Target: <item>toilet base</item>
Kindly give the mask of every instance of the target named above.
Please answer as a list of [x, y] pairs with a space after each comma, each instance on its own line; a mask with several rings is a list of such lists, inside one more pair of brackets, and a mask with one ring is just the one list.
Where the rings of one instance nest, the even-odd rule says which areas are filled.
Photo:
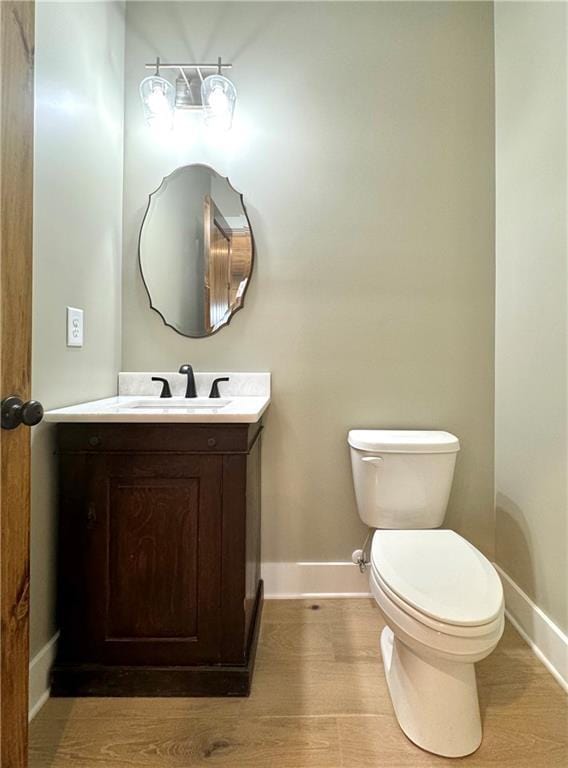
[[424, 750], [446, 757], [461, 757], [473, 753], [481, 744], [482, 732], [474, 663], [453, 662], [435, 658], [425, 660], [395, 637], [389, 626], [383, 629], [381, 636], [381, 647], [386, 679], [392, 703], [399, 725], [408, 738]]

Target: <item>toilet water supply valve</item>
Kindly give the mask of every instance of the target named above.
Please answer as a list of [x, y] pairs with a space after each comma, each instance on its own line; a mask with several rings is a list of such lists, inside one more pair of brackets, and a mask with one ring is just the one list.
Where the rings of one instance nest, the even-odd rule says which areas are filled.
[[352, 554], [352, 562], [358, 566], [361, 573], [365, 573], [370, 562], [370, 549], [372, 538], [374, 532], [371, 528], [367, 535], [362, 548], [354, 550]]

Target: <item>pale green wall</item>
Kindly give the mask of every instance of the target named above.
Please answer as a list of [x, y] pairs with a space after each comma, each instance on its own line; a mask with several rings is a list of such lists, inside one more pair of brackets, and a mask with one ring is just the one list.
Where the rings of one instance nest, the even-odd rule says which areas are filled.
[[[493, 9], [485, 3], [158, 3], [127, 3], [126, 83], [123, 79], [124, 27], [119, 4], [38, 3], [36, 33], [37, 75], [33, 394], [50, 407], [115, 393], [117, 370], [174, 369], [187, 360], [201, 369], [272, 370], [275, 397], [267, 421], [264, 455], [264, 559], [270, 561], [345, 560], [361, 541], [362, 529], [355, 510], [345, 435], [350, 426], [442, 427], [456, 432], [462, 441], [448, 522], [492, 556], [495, 535], [493, 500], [494, 177]], [[566, 364], [566, 7], [559, 3], [498, 3], [496, 7], [497, 131], [497, 286], [496, 545], [498, 562], [556, 623], [566, 629]], [[137, 269], [136, 242], [148, 195], [173, 168], [191, 162], [209, 162], [244, 192], [257, 243], [257, 260], [245, 308], [229, 327], [209, 340], [189, 340], [175, 334], [150, 310]], [[220, 54], [232, 62], [240, 98], [235, 130], [222, 142], [208, 138], [194, 119], [168, 139], [153, 138], [142, 123], [137, 87], [150, 58], [215, 58]], [[54, 632], [55, 469], [51, 428], [43, 424], [33, 437], [32, 604], [32, 655]], [[80, 305], [86, 310], [86, 343], [83, 351], [65, 348], [65, 305]], [[125, 129], [122, 363], [120, 292], [123, 88], [125, 83]]]
[[[124, 10], [121, 3], [42, 3], [36, 3], [36, 103], [35, 128], [33, 353], [32, 370], [33, 396], [49, 408], [115, 394], [117, 374], [120, 367], [120, 285], [123, 128]], [[33, 430], [32, 455], [31, 656], [50, 639], [55, 631], [56, 465], [54, 451], [54, 425], [43, 424]], [[85, 309], [85, 343], [82, 349], [66, 348], [66, 305]]]
[[[494, 535], [493, 490], [494, 292], [494, 152], [493, 11], [490, 3], [127, 3], [123, 293], [123, 370], [174, 370], [188, 360], [201, 370], [272, 370], [273, 402], [266, 423], [263, 472], [263, 558], [268, 561], [347, 560], [364, 535], [353, 499], [346, 435], [349, 427], [441, 427], [457, 433], [462, 443], [447, 522], [491, 555]], [[257, 259], [245, 307], [228, 327], [210, 339], [192, 340], [175, 334], [150, 310], [137, 265], [137, 239], [148, 196], [175, 167], [192, 162], [210, 163], [244, 193], [257, 243]], [[161, 141], [144, 126], [137, 92], [146, 62], [158, 56], [171, 60], [223, 58], [234, 63], [233, 75], [240, 97], [234, 131], [224, 142], [206, 138], [196, 121]]]
[[496, 70], [497, 285], [496, 316], [496, 553], [497, 562], [530, 597], [564, 630], [568, 629], [567, 426], [568, 389], [567, 384], [567, 154], [567, 6], [563, 3], [499, 3], [495, 10]]

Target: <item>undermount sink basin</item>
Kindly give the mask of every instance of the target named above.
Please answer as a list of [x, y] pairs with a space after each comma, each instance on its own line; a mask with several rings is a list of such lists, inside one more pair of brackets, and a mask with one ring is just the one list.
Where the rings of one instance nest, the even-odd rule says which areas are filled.
[[232, 400], [225, 398], [205, 398], [201, 397], [193, 398], [161, 398], [147, 397], [147, 398], [131, 401], [123, 405], [128, 409], [140, 408], [147, 409], [152, 408], [163, 409], [180, 408], [193, 410], [198, 409], [217, 409], [222, 408], [230, 404]]

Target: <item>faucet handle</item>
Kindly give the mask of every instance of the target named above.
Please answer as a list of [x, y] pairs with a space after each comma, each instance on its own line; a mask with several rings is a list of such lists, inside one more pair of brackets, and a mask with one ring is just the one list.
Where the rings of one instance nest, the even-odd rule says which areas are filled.
[[160, 394], [160, 398], [171, 398], [172, 396], [169, 383], [167, 379], [160, 377], [152, 377], [152, 381], [157, 381], [162, 382], [162, 389]]
[[229, 377], [221, 377], [215, 379], [212, 384], [211, 389], [209, 394], [209, 398], [220, 398], [220, 395], [218, 387], [218, 382], [227, 382], [230, 380]]

